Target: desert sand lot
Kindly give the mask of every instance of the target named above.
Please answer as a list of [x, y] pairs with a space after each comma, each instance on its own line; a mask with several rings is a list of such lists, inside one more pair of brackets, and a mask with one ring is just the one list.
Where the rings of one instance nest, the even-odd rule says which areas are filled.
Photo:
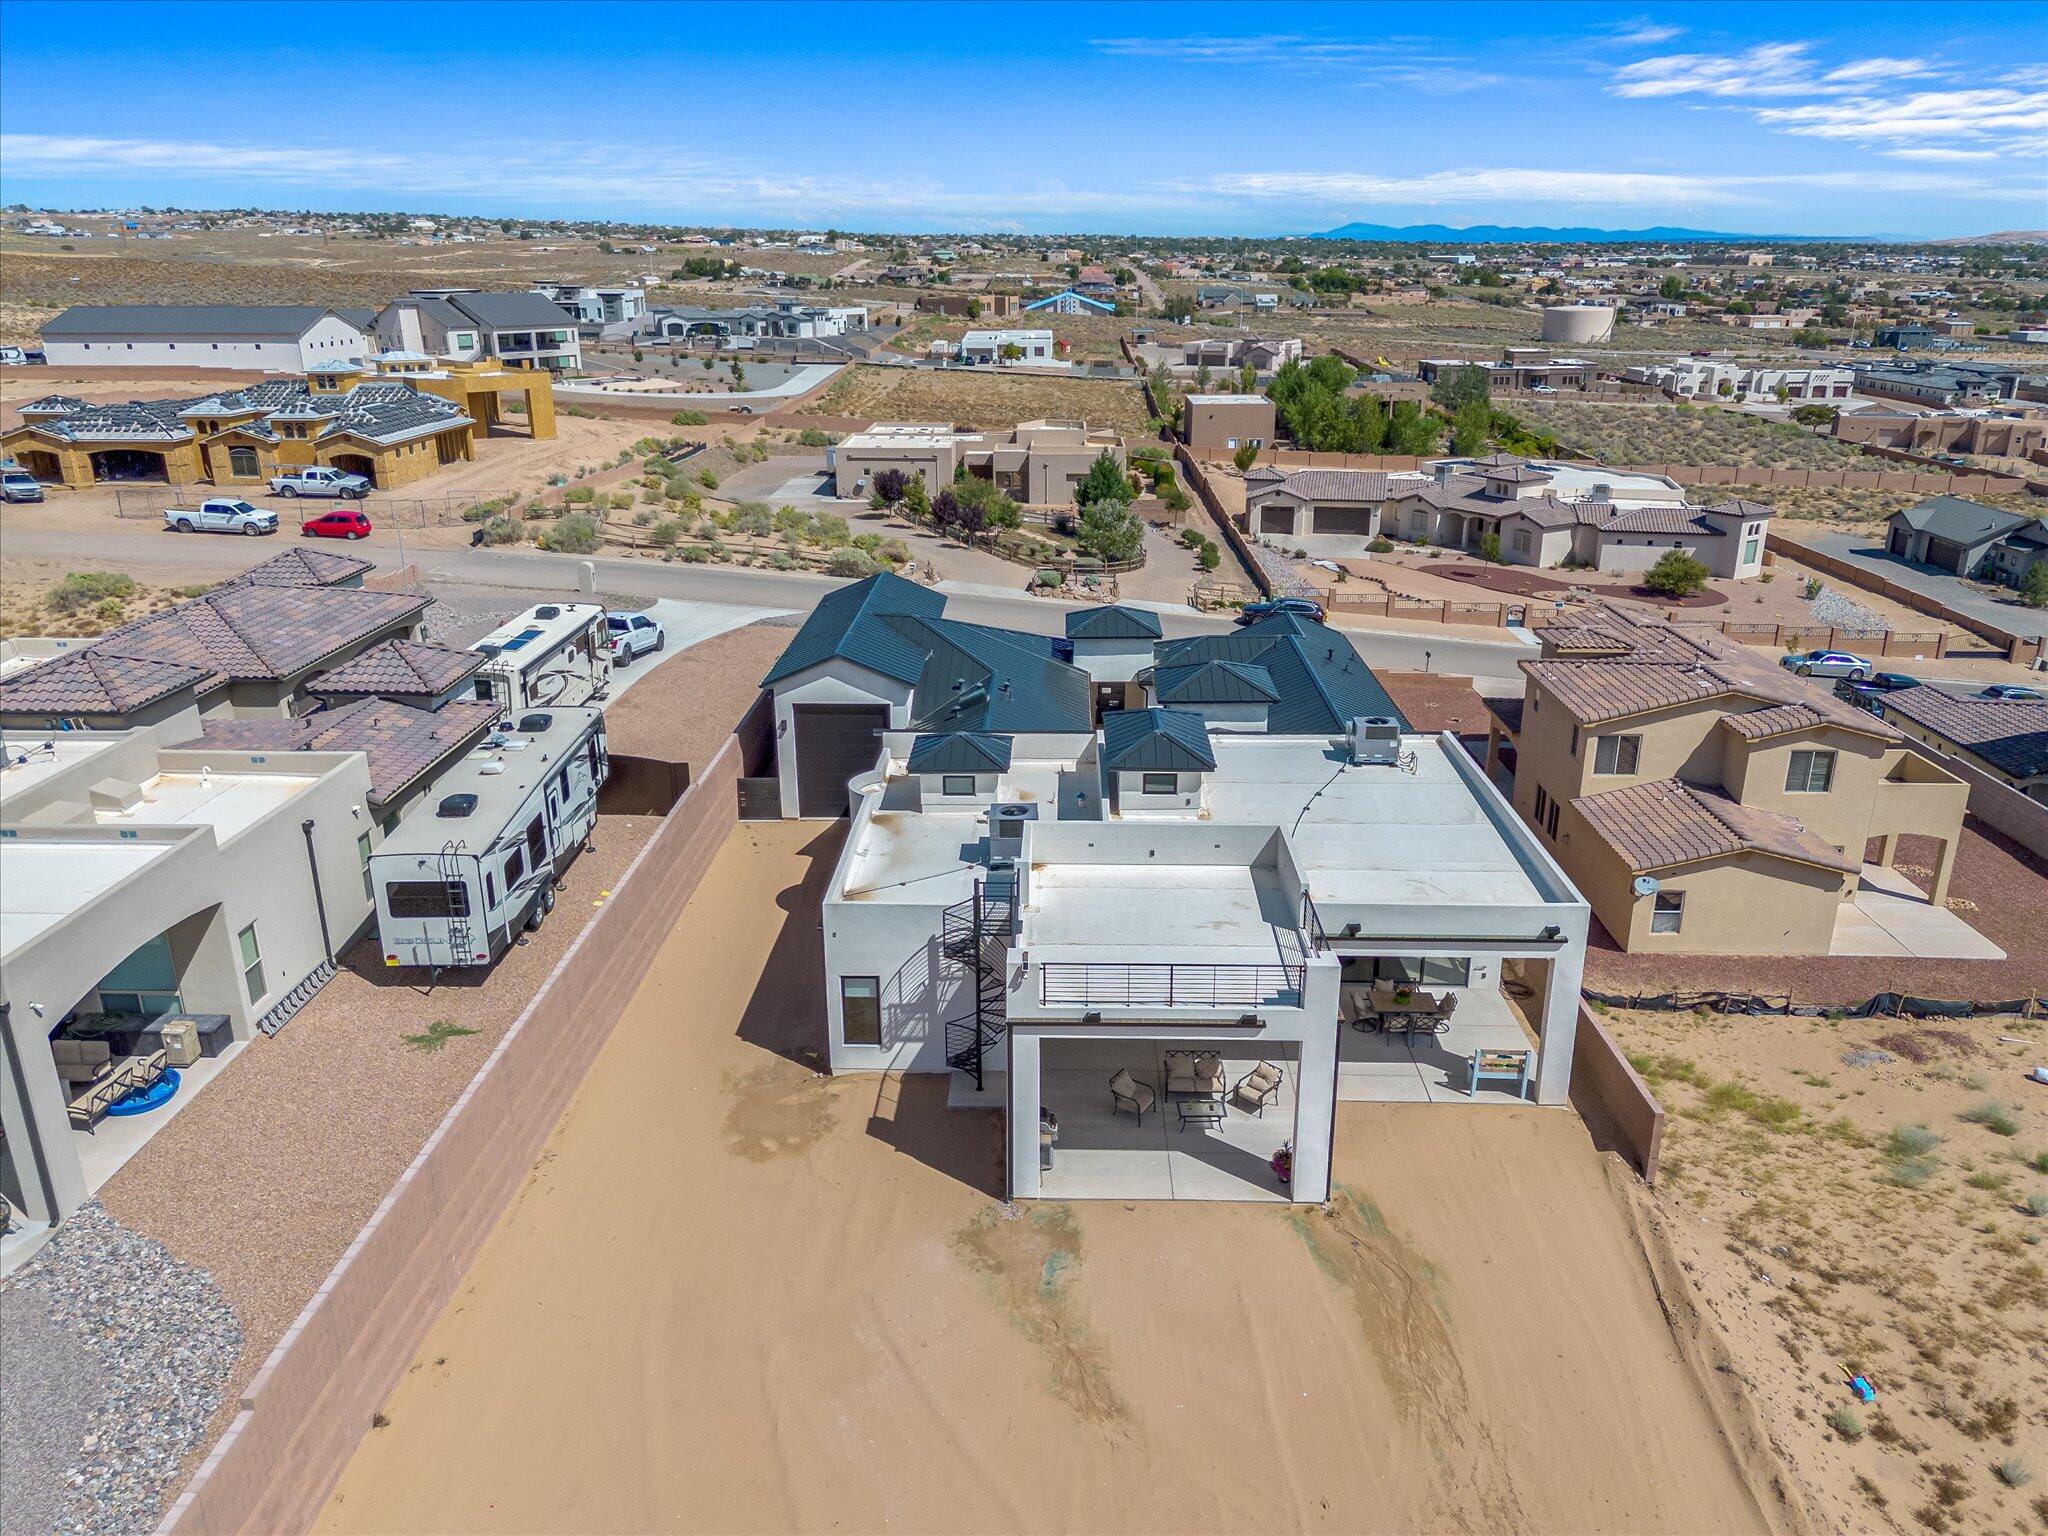
[[996, 1116], [944, 1110], [942, 1079], [818, 1076], [820, 942], [815, 908], [842, 833], [794, 823], [742, 825], [729, 840], [517, 1199], [347, 1470], [318, 1527], [325, 1532], [963, 1530], [1754, 1531], [1775, 1528], [1661, 1312], [1626, 1211], [1576, 1117], [1556, 1111], [1342, 1106], [1338, 1197], [1326, 1211], [1231, 1205], [1002, 1205]]

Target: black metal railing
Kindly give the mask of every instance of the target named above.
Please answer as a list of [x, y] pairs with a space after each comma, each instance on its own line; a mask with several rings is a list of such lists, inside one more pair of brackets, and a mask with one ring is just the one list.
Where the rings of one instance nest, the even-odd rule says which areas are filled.
[[974, 988], [974, 1008], [942, 1023], [948, 1065], [973, 1076], [977, 1091], [983, 1086], [983, 1066], [987, 1052], [1001, 1037], [1006, 1024], [1005, 966], [1009, 943], [1015, 932], [1017, 918], [1014, 879], [977, 881], [973, 896], [944, 910], [940, 938], [941, 955], [971, 972]]
[[1040, 965], [1041, 1001], [1048, 1005], [1144, 1007], [1239, 1008], [1262, 1006], [1299, 1006], [1305, 968], [1298, 965], [1050, 962]]

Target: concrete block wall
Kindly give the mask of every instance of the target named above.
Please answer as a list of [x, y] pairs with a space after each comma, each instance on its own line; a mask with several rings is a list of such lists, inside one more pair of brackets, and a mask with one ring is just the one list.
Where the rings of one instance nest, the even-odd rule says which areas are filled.
[[161, 1533], [308, 1531], [366, 1430], [510, 1202], [736, 820], [741, 748], [729, 739], [629, 868], [601, 914], [576, 940], [331, 1273], [246, 1391], [234, 1422], [160, 1526]]

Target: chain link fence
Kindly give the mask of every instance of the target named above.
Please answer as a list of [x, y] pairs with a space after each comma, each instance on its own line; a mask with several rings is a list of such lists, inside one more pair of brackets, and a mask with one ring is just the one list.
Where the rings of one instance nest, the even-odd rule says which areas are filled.
[[[490, 503], [490, 498], [471, 496], [369, 498], [360, 502], [321, 498], [285, 498], [203, 483], [193, 484], [162, 484], [145, 487], [114, 488], [116, 516], [126, 519], [159, 523], [165, 511], [174, 507], [191, 507], [208, 498], [233, 497], [278, 514], [280, 526], [299, 526], [339, 506], [361, 509], [375, 523], [410, 529], [452, 525], [479, 519], [464, 514]], [[557, 496], [560, 487], [545, 494]]]

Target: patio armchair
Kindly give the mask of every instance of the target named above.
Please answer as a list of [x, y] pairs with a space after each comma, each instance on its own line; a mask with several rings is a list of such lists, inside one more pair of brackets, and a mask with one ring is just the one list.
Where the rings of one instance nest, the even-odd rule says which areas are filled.
[[98, 1122], [110, 1106], [133, 1090], [123, 1075], [111, 1072], [98, 1080], [76, 1088], [69, 1098], [67, 1110], [70, 1123], [77, 1128], [94, 1134]]
[[165, 1048], [159, 1047], [151, 1051], [130, 1057], [122, 1062], [116, 1075], [125, 1085], [123, 1092], [132, 1092], [149, 1088], [163, 1076], [168, 1064], [168, 1054]]
[[1157, 1098], [1155, 1091], [1151, 1086], [1135, 1078], [1128, 1069], [1120, 1069], [1109, 1082], [1112, 1099], [1112, 1115], [1122, 1109], [1129, 1109], [1140, 1122], [1145, 1111], [1156, 1108]]
[[1258, 1117], [1263, 1118], [1263, 1108], [1276, 1101], [1284, 1076], [1283, 1069], [1269, 1062], [1262, 1061], [1238, 1081], [1233, 1090], [1233, 1097]]
[[1181, 1050], [1165, 1052], [1166, 1088], [1169, 1097], [1177, 1093], [1200, 1097], [1222, 1097], [1226, 1079], [1220, 1053]]

